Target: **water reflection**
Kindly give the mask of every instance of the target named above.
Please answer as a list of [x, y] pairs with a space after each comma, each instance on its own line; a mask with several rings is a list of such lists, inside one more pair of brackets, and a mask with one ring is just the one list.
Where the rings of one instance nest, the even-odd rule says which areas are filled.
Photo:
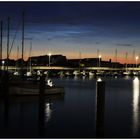
[[76, 81], [80, 78], [76, 75], [74, 77], [75, 82]]
[[59, 107], [63, 107], [64, 97], [64, 95], [51, 95], [53, 96], [34, 97], [36, 96], [28, 97], [14, 97], [4, 98], [0, 99], [0, 133], [0, 137], [9, 138], [9, 137], [13, 138], [32, 138], [38, 138], [47, 137], [48, 127], [48, 121], [50, 124], [52, 119], [52, 115], [55, 116], [56, 114], [56, 105], [59, 104]]
[[89, 75], [89, 80], [93, 80], [94, 76], [95, 75]]
[[128, 80], [132, 78], [128, 75], [127, 75], [123, 78], [126, 80]]
[[82, 80], [85, 81], [86, 80], [86, 76], [84, 76], [86, 75], [82, 76]]
[[45, 106], [45, 121], [46, 123], [50, 121], [52, 113], [52, 108], [51, 110], [52, 103], [46, 103]]
[[134, 137], [138, 132], [139, 122], [139, 81], [138, 77], [135, 77], [133, 81], [133, 133]]
[[56, 104], [56, 102], [60, 102], [63, 103], [64, 101], [64, 95], [53, 95], [51, 96], [40, 96], [39, 101], [39, 115], [38, 113], [39, 117], [39, 137], [42, 138], [46, 137], [47, 136], [48, 126], [48, 122], [52, 123], [51, 122], [52, 115], [55, 115], [55, 111], [54, 111]]

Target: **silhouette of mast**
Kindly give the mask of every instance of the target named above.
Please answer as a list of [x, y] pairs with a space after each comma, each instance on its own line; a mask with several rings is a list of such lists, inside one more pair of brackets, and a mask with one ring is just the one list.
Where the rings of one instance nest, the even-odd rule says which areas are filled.
[[115, 60], [117, 64], [117, 49], [115, 51], [115, 58], [116, 60]]
[[31, 71], [31, 56], [32, 46], [32, 42], [30, 42], [30, 50], [29, 54], [30, 62], [30, 73]]
[[134, 60], [133, 65], [133, 69], [134, 71], [135, 63], [134, 65], [135, 59], [135, 50], [133, 50], [133, 62]]
[[19, 46], [17, 46], [17, 59], [15, 67], [15, 71], [18, 71], [17, 66], [18, 68], [18, 64], [19, 54]]
[[22, 54], [21, 58], [22, 60], [21, 67], [21, 76], [23, 76], [23, 69], [24, 55], [24, 11], [22, 14], [22, 53], [21, 56]]
[[[99, 54], [100, 52], [98, 48], [97, 50], [97, 58], [99, 58]], [[97, 61], [97, 68], [99, 65], [99, 59]]]
[[128, 53], [126, 51], [126, 57], [125, 55], [126, 63], [126, 73], [127, 71], [127, 63]]
[[22, 14], [22, 61], [24, 58], [24, 11]]
[[7, 31], [7, 70], [8, 72], [8, 67], [9, 55], [9, 40], [10, 28], [10, 18], [8, 16], [8, 20]]
[[80, 67], [81, 61], [81, 50], [79, 53], [79, 70], [81, 66]]

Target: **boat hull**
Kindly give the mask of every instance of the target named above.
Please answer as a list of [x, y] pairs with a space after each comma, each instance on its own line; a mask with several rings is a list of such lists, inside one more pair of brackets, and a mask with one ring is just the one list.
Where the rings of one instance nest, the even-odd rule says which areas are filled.
[[11, 86], [10, 88], [9, 86], [9, 90], [8, 94], [11, 95], [33, 95], [31, 96], [36, 95], [51, 95], [60, 94], [64, 94], [64, 88], [62, 87], [47, 87], [45, 88], [43, 93], [40, 93], [40, 89], [39, 88], [29, 87], [31, 88], [21, 87], [15, 86]]

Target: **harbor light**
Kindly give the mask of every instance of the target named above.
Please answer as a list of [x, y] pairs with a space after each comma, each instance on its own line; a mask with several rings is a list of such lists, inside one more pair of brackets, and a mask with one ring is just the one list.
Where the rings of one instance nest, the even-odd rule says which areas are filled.
[[5, 62], [6, 61], [2, 61], [3, 66]]
[[102, 60], [100, 60], [102, 56], [100, 54], [99, 56], [99, 66], [100, 68], [100, 64], [101, 62], [100, 61]]
[[2, 68], [4, 71], [4, 66], [5, 62], [3, 59], [2, 64]]
[[102, 80], [103, 79], [99, 78], [98, 77], [97, 82], [102, 82]]
[[50, 68], [50, 63], [51, 53], [47, 54], [49, 55], [49, 66]]
[[137, 67], [137, 61], [139, 58], [137, 55], [135, 59], [136, 59], [136, 69]]
[[51, 53], [47, 54], [50, 56], [51, 56]]
[[140, 59], [138, 58], [140, 57], [136, 56], [136, 60]]

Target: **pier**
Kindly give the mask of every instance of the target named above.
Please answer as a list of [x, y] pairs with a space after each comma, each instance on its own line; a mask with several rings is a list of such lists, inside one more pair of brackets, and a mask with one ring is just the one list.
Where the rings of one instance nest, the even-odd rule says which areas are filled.
[[[130, 71], [140, 71], [140, 67], [135, 68], [131, 67], [129, 69], [129, 66], [126, 70], [126, 68], [117, 68], [103, 67], [87, 67], [79, 68], [75, 67], [77, 68], [65, 67], [63, 67], [59, 66], [61, 67], [57, 66], [32, 66], [32, 70], [60, 70], [64, 71], [67, 70], [71, 71], [78, 70], [88, 70], [86, 71], [90, 70], [97, 71], [99, 70], [104, 71], [127, 71], [125, 70]], [[16, 67], [16, 68], [13, 66], [8, 66], [8, 70], [11, 71], [21, 69], [21, 68]], [[29, 68], [25, 67], [23, 67], [24, 70], [25, 68], [25, 70]]]

